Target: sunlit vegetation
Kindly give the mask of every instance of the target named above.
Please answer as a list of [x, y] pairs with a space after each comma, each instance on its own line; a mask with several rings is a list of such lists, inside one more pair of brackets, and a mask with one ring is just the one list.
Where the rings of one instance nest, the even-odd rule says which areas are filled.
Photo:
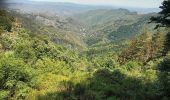
[[14, 17], [8, 12], [0, 10], [0, 15], [0, 100], [170, 100], [170, 54], [169, 35], [160, 30], [150, 31], [146, 29], [143, 33], [132, 39], [125, 40], [119, 43], [114, 42], [103, 44], [98, 44], [92, 45], [88, 50], [79, 52], [62, 45], [57, 44], [47, 35], [40, 36], [27, 29], [22, 27], [20, 18]]

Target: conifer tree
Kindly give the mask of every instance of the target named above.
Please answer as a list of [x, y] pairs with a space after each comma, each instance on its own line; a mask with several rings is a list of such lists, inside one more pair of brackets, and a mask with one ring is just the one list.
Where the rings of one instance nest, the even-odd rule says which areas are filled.
[[170, 99], [170, 93], [169, 95], [170, 91], [170, 61], [169, 57], [170, 58], [168, 54], [170, 53], [168, 53], [170, 50], [170, 33], [169, 28], [170, 30], [170, 0], [164, 0], [162, 4], [163, 5], [159, 7], [163, 10], [161, 11], [160, 11], [158, 16], [156, 17], [152, 17], [151, 20], [153, 22], [157, 23], [157, 24], [156, 28], [161, 27], [166, 27], [169, 32], [166, 34], [165, 40], [164, 42], [164, 46], [163, 55], [167, 57], [162, 61], [163, 62], [159, 64], [159, 69], [160, 73], [159, 77], [160, 83], [161, 83], [163, 88], [162, 89], [163, 94], [162, 95], [165, 100], [167, 99], [168, 100]]
[[170, 27], [170, 0], [164, 0], [162, 4], [163, 5], [159, 7], [162, 9], [158, 14], [160, 14], [156, 17], [151, 17], [151, 22], [153, 22], [157, 23], [157, 27], [155, 28], [162, 27]]
[[[157, 29], [159, 27], [166, 27], [169, 31], [170, 28], [170, 0], [164, 0], [162, 4], [163, 5], [159, 7], [162, 9], [160, 12], [159, 12], [157, 17], [151, 17], [151, 22], [157, 23], [157, 26], [155, 28]], [[166, 38], [164, 44], [164, 48], [163, 53], [164, 57], [168, 52], [169, 50], [170, 52], [170, 31], [167, 33]]]

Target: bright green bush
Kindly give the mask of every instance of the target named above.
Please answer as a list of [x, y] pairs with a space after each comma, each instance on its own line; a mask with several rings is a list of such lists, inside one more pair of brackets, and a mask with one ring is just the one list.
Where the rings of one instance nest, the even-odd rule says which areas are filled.
[[26, 96], [29, 92], [29, 90], [26, 91], [25, 89], [29, 88], [29, 81], [30, 83], [32, 76], [33, 78], [33, 69], [32, 69], [22, 60], [15, 58], [11, 55], [7, 55], [1, 54], [0, 63], [0, 73], [1, 71], [0, 78], [0, 89], [4, 91], [8, 91], [7, 92], [3, 92], [1, 95], [3, 96], [4, 93], [8, 93], [8, 98], [19, 98], [17, 99], [21, 98], [22, 99], [26, 97]]

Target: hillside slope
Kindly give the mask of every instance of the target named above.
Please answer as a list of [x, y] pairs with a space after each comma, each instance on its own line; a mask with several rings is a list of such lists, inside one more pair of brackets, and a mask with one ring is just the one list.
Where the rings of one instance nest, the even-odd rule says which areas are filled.
[[148, 29], [152, 29], [153, 28], [152, 25], [148, 25], [147, 23], [149, 22], [150, 16], [155, 15], [153, 14], [138, 14], [135, 12], [131, 12], [125, 9], [98, 9], [96, 10], [92, 10], [84, 13], [78, 14], [77, 14], [72, 18], [78, 21], [84, 25], [84, 29], [82, 30], [86, 36], [85, 40], [88, 45], [92, 45], [103, 41], [107, 42], [112, 41], [116, 41], [124, 39], [129, 39], [134, 37], [141, 33], [140, 30], [141, 32], [145, 25], [145, 27], [151, 27]]
[[86, 48], [86, 45], [83, 40], [82, 40], [80, 35], [78, 31], [79, 28], [77, 27], [80, 27], [77, 23], [70, 19], [62, 17], [56, 17], [52, 16], [50, 17], [45, 15], [37, 14], [24, 14], [18, 13], [14, 11], [11, 11], [11, 13], [21, 21], [22, 21], [22, 26], [30, 31], [36, 35], [42, 37], [42, 36], [50, 38], [51, 40], [57, 44], [63, 45], [68, 48], [76, 50], [80, 50], [80, 51]]
[[[8, 0], [8, 9], [16, 11], [28, 19], [24, 19], [25, 23], [24, 23], [26, 27], [35, 32], [45, 34], [51, 34], [52, 39], [58, 43], [62, 43], [59, 41], [61, 41], [66, 45], [70, 45], [66, 47], [69, 47], [79, 49], [84, 49], [90, 46], [95, 45], [109, 43], [116, 41], [130, 39], [136, 36], [142, 32], [139, 31], [143, 30], [143, 26], [147, 27], [151, 27], [150, 25], [146, 25], [149, 19], [153, 14], [137, 14], [142, 10], [147, 12], [147, 9], [137, 9], [135, 10], [131, 8], [123, 9], [119, 9], [119, 7], [103, 6], [95, 6], [75, 4], [71, 3], [51, 2], [38, 2], [26, 0], [21, 2], [16, 0]], [[139, 12], [131, 12], [138, 10], [139, 10]], [[152, 11], [156, 11], [158, 10], [154, 10]]]

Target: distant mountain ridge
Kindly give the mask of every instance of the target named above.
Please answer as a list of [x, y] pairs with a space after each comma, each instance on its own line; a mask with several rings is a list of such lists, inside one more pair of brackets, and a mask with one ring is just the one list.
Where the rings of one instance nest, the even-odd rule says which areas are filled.
[[[100, 6], [82, 5], [70, 3], [48, 2], [32, 2], [27, 0], [22, 2], [17, 1], [13, 0], [13, 2], [8, 2], [9, 8], [11, 10], [17, 11], [19, 13], [23, 16], [24, 16], [24, 21], [23, 19], [24, 26], [35, 32], [39, 34], [45, 34], [49, 36], [53, 40], [58, 43], [63, 43], [64, 45], [68, 44], [70, 47], [70, 45], [76, 48], [84, 48], [98, 44], [102, 44], [120, 41], [121, 40], [128, 39], [132, 38], [141, 33], [141, 31], [148, 21], [150, 17], [151, 16], [155, 14], [153, 13], [149, 14], [141, 13], [133, 11], [134, 10], [140, 10], [138, 9], [134, 9], [128, 10], [128, 9], [112, 7], [108, 6]], [[145, 9], [143, 9], [143, 12], [148, 11]], [[151, 28], [153, 27], [148, 26]]]
[[7, 0], [6, 3], [6, 5], [7, 3], [9, 8], [21, 10], [23, 12], [28, 12], [33, 13], [32, 11], [39, 13], [44, 13], [48, 11], [48, 13], [51, 13], [50, 10], [54, 12], [53, 13], [53, 14], [64, 15], [71, 15], [76, 13], [80, 13], [91, 10], [100, 9], [117, 9], [121, 8], [128, 9], [130, 11], [134, 12], [138, 12], [140, 14], [144, 14], [148, 13], [157, 12], [161, 10], [158, 8], [135, 8], [119, 6], [115, 6], [97, 5], [99, 6], [95, 5], [87, 5], [71, 3], [63, 2], [54, 2], [44, 1], [38, 2], [40, 1], [23, 0]]

